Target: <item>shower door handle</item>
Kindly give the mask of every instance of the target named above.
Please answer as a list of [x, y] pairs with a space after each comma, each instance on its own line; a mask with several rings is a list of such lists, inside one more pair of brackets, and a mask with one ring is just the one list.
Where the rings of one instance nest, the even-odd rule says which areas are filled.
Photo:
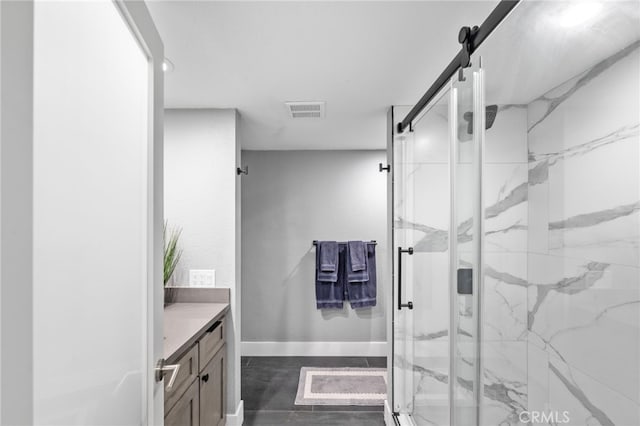
[[413, 304], [410, 300], [405, 304], [402, 303], [402, 253], [408, 253], [409, 255], [413, 255], [414, 251], [411, 247], [404, 249], [402, 247], [398, 247], [398, 269], [397, 267], [398, 273], [398, 310], [401, 310], [404, 306], [410, 309], [413, 309]]

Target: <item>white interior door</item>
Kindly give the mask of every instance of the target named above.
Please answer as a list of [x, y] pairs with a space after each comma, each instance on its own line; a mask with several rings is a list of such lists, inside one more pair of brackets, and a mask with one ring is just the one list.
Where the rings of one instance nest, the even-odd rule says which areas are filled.
[[33, 288], [33, 321], [34, 423], [40, 425], [109, 425], [162, 424], [162, 388], [154, 382], [155, 361], [162, 357], [162, 314], [161, 241], [161, 169], [162, 47], [143, 3], [123, 3], [99, 0], [90, 2], [38, 1], [34, 7], [34, 77]]

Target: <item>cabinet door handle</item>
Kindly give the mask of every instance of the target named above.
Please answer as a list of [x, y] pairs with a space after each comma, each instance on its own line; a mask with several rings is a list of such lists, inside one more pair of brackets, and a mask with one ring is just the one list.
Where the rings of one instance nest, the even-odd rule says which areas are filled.
[[221, 321], [217, 321], [208, 328], [206, 332], [209, 333], [213, 332], [220, 324], [221, 326]]
[[177, 377], [178, 372], [180, 368], [180, 364], [173, 364], [169, 365], [165, 364], [165, 359], [160, 359], [155, 369], [156, 375], [156, 381], [159, 382], [164, 378], [165, 373], [170, 372], [172, 373], [166, 388], [168, 392], [171, 390], [174, 384]]
[[202, 376], [202, 381], [206, 383], [207, 381], [208, 383], [209, 378], [209, 374], [206, 374]]

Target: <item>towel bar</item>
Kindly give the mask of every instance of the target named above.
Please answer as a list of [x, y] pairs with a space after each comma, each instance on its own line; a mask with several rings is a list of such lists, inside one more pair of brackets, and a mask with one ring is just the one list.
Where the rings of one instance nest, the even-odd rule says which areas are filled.
[[[370, 244], [377, 245], [377, 241], [376, 240], [372, 240], [364, 243]], [[313, 245], [316, 246], [317, 246], [318, 242], [318, 240], [313, 240]], [[348, 244], [345, 242], [338, 242], [338, 244]]]

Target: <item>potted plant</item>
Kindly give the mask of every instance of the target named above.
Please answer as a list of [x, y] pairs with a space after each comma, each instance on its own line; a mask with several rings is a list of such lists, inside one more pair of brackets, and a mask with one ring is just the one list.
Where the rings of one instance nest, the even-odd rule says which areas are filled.
[[169, 229], [168, 222], [165, 221], [163, 229], [164, 251], [164, 276], [165, 298], [165, 305], [170, 298], [167, 294], [167, 284], [171, 278], [182, 255], [182, 250], [178, 245], [182, 229], [180, 228], [173, 228]]

